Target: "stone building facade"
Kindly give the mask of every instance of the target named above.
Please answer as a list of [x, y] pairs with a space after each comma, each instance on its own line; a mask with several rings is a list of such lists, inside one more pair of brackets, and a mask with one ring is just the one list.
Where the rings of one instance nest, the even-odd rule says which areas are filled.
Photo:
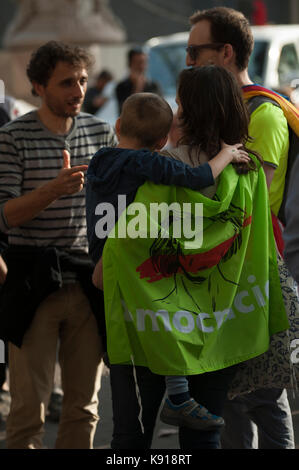
[[[115, 14], [122, 22], [127, 33], [127, 40], [131, 43], [141, 43], [153, 36], [170, 34], [188, 29], [188, 18], [195, 10], [222, 5], [242, 10], [246, 13], [250, 10], [251, 0], [179, 0], [175, 2], [172, 0], [110, 0], [109, 4], [112, 10]], [[265, 0], [268, 12], [268, 21], [272, 23], [299, 23], [299, 4], [298, 0], [285, 0], [283, 3], [285, 8], [281, 8], [282, 0]], [[0, 24], [0, 48], [3, 42], [4, 32], [8, 24], [13, 18], [17, 4], [17, 0], [0, 0], [1, 7]]]

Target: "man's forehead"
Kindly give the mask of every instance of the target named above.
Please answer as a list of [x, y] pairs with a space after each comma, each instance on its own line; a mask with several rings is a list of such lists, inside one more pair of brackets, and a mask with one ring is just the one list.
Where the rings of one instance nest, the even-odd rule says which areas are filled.
[[198, 45], [212, 42], [211, 33], [211, 26], [209, 21], [205, 20], [201, 20], [193, 25], [190, 31], [188, 43], [190, 45]]
[[51, 77], [60, 78], [75, 77], [84, 76], [88, 77], [88, 72], [84, 63], [72, 64], [65, 61], [59, 61], [54, 69]]
[[147, 55], [143, 53], [137, 53], [139, 54], [134, 54], [132, 57], [132, 61], [145, 61], [147, 59]]

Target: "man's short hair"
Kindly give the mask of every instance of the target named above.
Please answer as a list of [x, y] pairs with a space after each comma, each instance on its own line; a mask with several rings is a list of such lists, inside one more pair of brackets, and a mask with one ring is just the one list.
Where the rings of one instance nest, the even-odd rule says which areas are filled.
[[153, 93], [136, 93], [127, 98], [123, 104], [122, 109], [121, 116], [120, 131], [121, 135], [138, 140], [139, 143], [146, 148], [154, 148], [157, 143], [163, 138], [167, 136], [171, 126], [173, 118], [173, 114], [170, 106], [163, 98]]
[[131, 66], [132, 60], [135, 55], [142, 55], [146, 54], [144, 49], [141, 47], [135, 47], [129, 50], [127, 55], [128, 63], [129, 67]]
[[113, 76], [111, 72], [107, 70], [102, 70], [97, 76], [97, 80], [106, 80], [108, 81], [113, 80]]
[[195, 12], [190, 18], [191, 25], [194, 25], [200, 21], [205, 20], [209, 21], [211, 28], [211, 37], [214, 42], [221, 43], [228, 43], [232, 45], [236, 55], [236, 65], [241, 72], [248, 67], [249, 58], [252, 52], [254, 43], [253, 36], [249, 22], [241, 12], [227, 7], [215, 7], [213, 8]]
[[[67, 45], [60, 42], [50, 41], [39, 48], [33, 53], [27, 68], [27, 75], [31, 83], [35, 82], [44, 86], [46, 86], [58, 62], [66, 62], [74, 66], [78, 66], [83, 65], [88, 70], [93, 63], [92, 57], [88, 53], [87, 51], [80, 47]], [[38, 96], [33, 87], [32, 92], [33, 96]]]

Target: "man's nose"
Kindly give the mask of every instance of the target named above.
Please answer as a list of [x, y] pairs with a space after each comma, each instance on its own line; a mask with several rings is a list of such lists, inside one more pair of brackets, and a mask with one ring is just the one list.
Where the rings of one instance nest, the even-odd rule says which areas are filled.
[[75, 95], [81, 98], [85, 95], [85, 86], [83, 84], [79, 83], [77, 83], [74, 90]]
[[186, 57], [186, 66], [188, 67], [193, 66], [195, 65], [195, 61], [191, 59], [189, 54], [187, 52]]

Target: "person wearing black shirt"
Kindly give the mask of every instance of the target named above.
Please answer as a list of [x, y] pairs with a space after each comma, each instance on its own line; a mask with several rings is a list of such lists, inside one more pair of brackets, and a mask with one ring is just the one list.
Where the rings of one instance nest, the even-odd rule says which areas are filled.
[[131, 95], [135, 93], [144, 92], [148, 92], [155, 93], [159, 95], [162, 95], [159, 85], [155, 82], [151, 81], [146, 78], [146, 73], [147, 63], [148, 59], [146, 53], [140, 48], [134, 48], [129, 51], [128, 54], [129, 76], [118, 84], [116, 87], [116, 96], [118, 101], [119, 111], [120, 115], [123, 102]]
[[109, 98], [103, 94], [104, 88], [113, 78], [112, 74], [108, 70], [103, 70], [98, 76], [96, 81], [95, 86], [88, 88], [85, 96], [84, 105], [84, 112], [92, 114], [96, 114], [106, 102]]

